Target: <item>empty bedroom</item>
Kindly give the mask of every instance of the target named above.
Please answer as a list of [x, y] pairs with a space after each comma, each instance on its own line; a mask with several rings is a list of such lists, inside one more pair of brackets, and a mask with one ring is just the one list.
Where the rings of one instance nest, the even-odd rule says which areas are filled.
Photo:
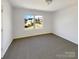
[[78, 59], [78, 1], [76, 0], [1, 0], [1, 59]]

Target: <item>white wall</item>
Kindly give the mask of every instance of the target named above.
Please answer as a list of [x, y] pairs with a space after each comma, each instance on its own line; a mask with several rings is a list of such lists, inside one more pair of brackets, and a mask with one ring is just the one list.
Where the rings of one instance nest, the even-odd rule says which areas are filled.
[[[14, 38], [25, 37], [29, 36], [43, 34], [52, 32], [51, 31], [51, 18], [50, 14], [51, 16], [50, 12], [46, 12], [34, 10], [26, 9], [21, 8], [17, 7], [19, 8], [14, 7], [13, 10], [13, 32], [14, 36], [13, 34]], [[25, 30], [24, 25], [24, 16], [28, 14], [31, 13], [33, 15], [42, 15], [44, 18], [43, 23], [44, 21], [43, 25], [44, 24], [43, 28], [39, 29], [37, 29]]]
[[3, 57], [8, 48], [12, 41], [12, 20], [11, 16], [12, 18], [11, 13], [11, 7], [7, 0], [2, 0], [2, 4], [3, 8], [1, 9], [3, 9], [2, 18], [2, 27], [3, 25], [2, 29], [3, 27], [2, 37], [1, 41], [2, 39], [1, 44], [2, 44], [1, 49], [1, 57]]
[[77, 5], [76, 5], [66, 8], [60, 10], [53, 13], [52, 14], [52, 18], [53, 16], [52, 21], [52, 33], [53, 33], [68, 40], [73, 42], [77, 44], [78, 44], [78, 18], [77, 20], [78, 16], [77, 13], [78, 13], [77, 9]]

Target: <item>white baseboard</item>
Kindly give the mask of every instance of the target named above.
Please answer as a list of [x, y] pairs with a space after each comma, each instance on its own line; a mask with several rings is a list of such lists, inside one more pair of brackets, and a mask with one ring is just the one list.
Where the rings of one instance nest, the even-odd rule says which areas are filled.
[[54, 34], [62, 38], [75, 44], [77, 45], [79, 44], [71, 40], [68, 40], [68, 39], [56, 34], [57, 33], [51, 33]]
[[23, 36], [15, 37], [14, 39], [24, 38], [25, 37], [29, 37], [39, 35], [45, 34], [49, 34], [51, 32], [47, 32], [45, 33], [41, 33], [33, 35]]
[[6, 47], [6, 49], [1, 51], [1, 58], [3, 58], [10, 45], [12, 43], [13, 39], [9, 42], [11, 43]]

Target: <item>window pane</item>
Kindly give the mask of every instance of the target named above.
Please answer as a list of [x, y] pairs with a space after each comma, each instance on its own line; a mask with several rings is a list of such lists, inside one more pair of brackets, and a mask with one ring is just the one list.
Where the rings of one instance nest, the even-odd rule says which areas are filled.
[[36, 29], [44, 27], [43, 26], [43, 16], [38, 16], [40, 15], [36, 16], [35, 17], [35, 24], [34, 22], [35, 26]]
[[25, 23], [25, 28], [29, 29], [33, 29], [34, 27], [34, 16], [28, 15], [24, 17]]

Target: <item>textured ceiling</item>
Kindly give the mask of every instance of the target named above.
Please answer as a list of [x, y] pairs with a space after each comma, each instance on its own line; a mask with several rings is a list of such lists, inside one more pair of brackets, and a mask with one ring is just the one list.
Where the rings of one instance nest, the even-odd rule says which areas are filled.
[[77, 0], [53, 0], [53, 2], [52, 3], [48, 5], [45, 1], [46, 0], [9, 0], [12, 5], [17, 7], [21, 7], [25, 8], [34, 9], [46, 11], [54, 11], [62, 8], [71, 6], [75, 4], [77, 4]]

